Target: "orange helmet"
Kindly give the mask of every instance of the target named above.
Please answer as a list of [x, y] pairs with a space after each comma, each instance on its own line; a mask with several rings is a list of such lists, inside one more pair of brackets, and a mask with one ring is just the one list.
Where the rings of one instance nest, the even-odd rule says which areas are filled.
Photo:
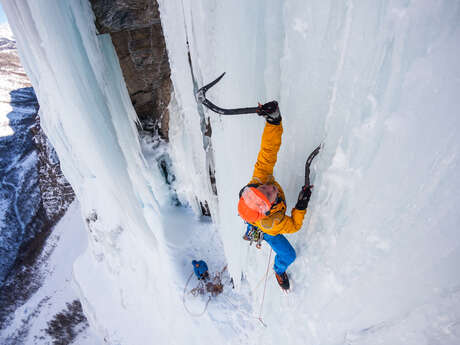
[[267, 212], [269, 212], [271, 207], [271, 203], [265, 195], [253, 185], [248, 185], [243, 188], [240, 192], [240, 198], [238, 204], [238, 212], [241, 218], [242, 218], [247, 222], [253, 223], [254, 222], [261, 219], [266, 216]]

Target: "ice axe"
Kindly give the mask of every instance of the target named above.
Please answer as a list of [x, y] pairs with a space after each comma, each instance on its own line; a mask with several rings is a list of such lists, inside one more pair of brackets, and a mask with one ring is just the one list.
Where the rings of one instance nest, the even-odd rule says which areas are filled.
[[213, 81], [199, 89], [196, 93], [196, 97], [197, 101], [205, 106], [209, 109], [219, 114], [228, 115], [235, 115], [248, 114], [257, 113], [259, 107], [238, 108], [232, 109], [225, 109], [218, 106], [214, 104], [206, 98], [206, 92], [212, 87], [220, 81], [225, 74], [225, 72]]
[[322, 144], [319, 145], [319, 146], [314, 149], [307, 159], [305, 166], [305, 183], [304, 187], [306, 188], [311, 186], [310, 183], [310, 166], [313, 160], [318, 154], [322, 146]]

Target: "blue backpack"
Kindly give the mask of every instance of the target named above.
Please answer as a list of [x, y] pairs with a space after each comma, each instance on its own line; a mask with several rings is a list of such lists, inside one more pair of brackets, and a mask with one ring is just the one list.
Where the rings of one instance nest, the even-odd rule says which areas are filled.
[[196, 275], [199, 280], [204, 279], [206, 279], [209, 275], [208, 271], [208, 267], [205, 261], [201, 260], [198, 261], [194, 260], [193, 259], [192, 263], [195, 275]]

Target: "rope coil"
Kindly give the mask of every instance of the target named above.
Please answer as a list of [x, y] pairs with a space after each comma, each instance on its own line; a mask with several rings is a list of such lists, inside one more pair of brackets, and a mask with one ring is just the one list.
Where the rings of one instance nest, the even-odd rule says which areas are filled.
[[204, 285], [204, 281], [200, 280], [199, 285], [191, 290], [190, 293], [195, 297], [199, 295], [203, 295], [205, 292], [209, 292], [211, 295], [208, 296], [208, 300], [206, 301], [204, 309], [199, 313], [193, 313], [187, 308], [186, 301], [185, 297], [187, 293], [187, 288], [194, 274], [193, 270], [188, 279], [184, 288], [183, 295], [182, 299], [184, 307], [188, 314], [195, 317], [199, 317], [203, 315], [206, 311], [209, 303], [211, 301], [211, 297], [215, 297], [220, 294], [223, 290], [223, 286], [221, 278], [223, 273], [227, 269], [227, 265], [211, 279], [209, 279], [208, 284]]
[[185, 309], [188, 313], [190, 315], [195, 317], [199, 317], [203, 315], [206, 311], [209, 303], [211, 299], [211, 296], [208, 296], [208, 299], [202, 312], [198, 313], [194, 313], [190, 311], [187, 307], [185, 298], [187, 290], [188, 285], [190, 282], [190, 281], [194, 274], [194, 272], [193, 271], [190, 275], [184, 288], [182, 301]]

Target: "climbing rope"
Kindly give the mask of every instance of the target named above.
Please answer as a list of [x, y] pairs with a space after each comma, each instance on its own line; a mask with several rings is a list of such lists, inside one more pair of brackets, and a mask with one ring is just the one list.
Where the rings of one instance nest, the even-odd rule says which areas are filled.
[[[187, 292], [187, 288], [195, 272], [192, 271], [184, 287], [182, 300], [184, 307], [188, 314], [194, 317], [198, 317], [203, 316], [206, 311], [211, 300], [211, 296], [209, 296], [202, 311], [198, 313], [195, 313], [189, 310], [186, 304], [186, 299], [185, 299]], [[265, 275], [257, 285], [259, 285], [263, 278], [265, 278], [265, 282], [264, 287], [260, 309], [258, 318], [247, 313], [243, 312], [247, 317], [251, 318], [256, 319], [261, 322], [264, 327], [267, 327], [262, 318], [262, 314], [264, 302], [266, 291], [266, 287], [268, 276], [269, 269], [271, 261], [272, 250], [271, 248], [269, 255], [268, 263], [267, 268]], [[228, 303], [238, 309], [238, 307], [231, 302], [225, 295], [221, 295]], [[217, 275], [220, 277], [227, 268], [226, 265]], [[204, 287], [202, 286], [203, 282], [200, 280], [200, 284], [196, 289], [192, 289], [197, 291]]]
[[270, 251], [267, 267], [267, 268], [265, 276], [265, 280], [263, 293], [262, 298], [259, 315], [258, 319], [262, 324], [265, 328], [266, 327], [268, 326], [263, 322], [262, 318], [262, 314], [264, 301], [266, 289], [266, 285], [268, 276], [268, 274], [271, 260], [272, 250], [271, 248]]
[[[266, 274], [264, 273], [258, 281], [254, 288], [251, 290], [254, 294], [254, 291], [258, 290], [259, 287], [264, 280], [265, 278], [266, 280]], [[275, 263], [273, 262], [275, 261], [271, 260], [272, 265]]]
[[187, 308], [186, 303], [185, 297], [187, 292], [187, 288], [190, 282], [190, 281], [194, 274], [193, 270], [188, 279], [184, 288], [182, 301], [185, 309], [191, 316], [198, 317], [202, 316], [206, 312], [208, 305], [211, 300], [211, 296], [215, 296], [221, 293], [223, 288], [221, 281], [222, 274], [224, 273], [227, 268], [226, 264], [223, 269], [215, 275], [212, 280], [214, 283], [218, 280], [218, 284], [212, 285], [216, 290], [211, 291], [204, 285], [203, 281], [200, 281], [198, 287], [191, 290], [193, 295], [196, 296], [196, 294], [201, 294], [201, 291], [211, 292], [211, 294], [206, 302], [205, 306], [202, 312], [198, 313], [193, 313]]
[[187, 290], [188, 285], [190, 281], [194, 274], [194, 272], [193, 271], [190, 275], [184, 288], [183, 295], [183, 299], [182, 299], [185, 310], [187, 311], [189, 315], [196, 317], [199, 317], [203, 315], [206, 311], [209, 303], [211, 299], [211, 296], [208, 296], [208, 299], [202, 312], [198, 313], [194, 313], [192, 312], [187, 308], [185, 298]]

